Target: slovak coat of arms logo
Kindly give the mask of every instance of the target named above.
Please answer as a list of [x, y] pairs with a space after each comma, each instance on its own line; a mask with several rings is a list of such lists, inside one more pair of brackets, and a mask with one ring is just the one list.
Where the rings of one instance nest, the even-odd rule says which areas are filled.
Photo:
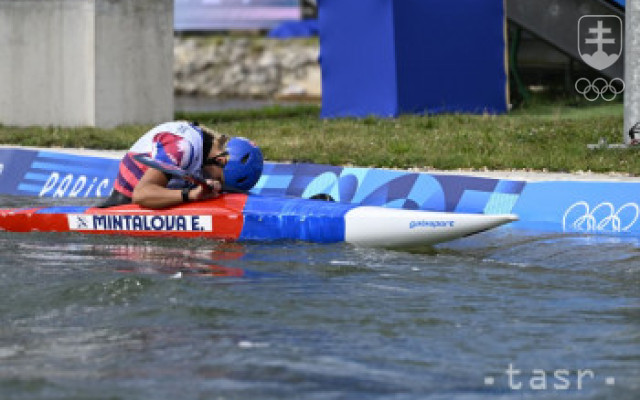
[[621, 56], [623, 49], [623, 25], [622, 21], [618, 16], [612, 15], [587, 15], [580, 18], [578, 24], [578, 47], [579, 53], [583, 61], [590, 66], [598, 70], [603, 70], [613, 65]]

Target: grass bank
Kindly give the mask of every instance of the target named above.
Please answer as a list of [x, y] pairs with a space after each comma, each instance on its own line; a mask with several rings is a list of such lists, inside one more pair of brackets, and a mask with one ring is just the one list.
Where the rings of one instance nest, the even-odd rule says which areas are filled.
[[[539, 104], [520, 109], [507, 115], [452, 115], [422, 116], [408, 115], [393, 119], [368, 118], [320, 120], [318, 106], [272, 107], [257, 110], [227, 111], [204, 113], [177, 113], [176, 118], [197, 120], [229, 134], [247, 136], [260, 144], [268, 161], [298, 160], [327, 164], [401, 168], [472, 169], [517, 169], [571, 172], [575, 171], [616, 172], [640, 176], [640, 149], [618, 150], [589, 150], [586, 144], [597, 143], [602, 137], [610, 143], [620, 143], [623, 124], [623, 109], [621, 104], [584, 105], [554, 104]], [[35, 127], [21, 128], [0, 126], [0, 143], [33, 146], [81, 147], [103, 149], [127, 149], [149, 126], [125, 126], [107, 130], [91, 128], [45, 128]]]

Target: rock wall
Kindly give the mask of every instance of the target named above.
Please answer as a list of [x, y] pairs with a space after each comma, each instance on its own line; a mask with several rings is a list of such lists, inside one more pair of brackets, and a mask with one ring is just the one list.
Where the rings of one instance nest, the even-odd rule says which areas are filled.
[[175, 37], [174, 42], [174, 87], [176, 94], [200, 95], [222, 97], [317, 99], [321, 97], [321, 75], [318, 61], [319, 47], [317, 40], [311, 39], [280, 40], [263, 38], [231, 37]]

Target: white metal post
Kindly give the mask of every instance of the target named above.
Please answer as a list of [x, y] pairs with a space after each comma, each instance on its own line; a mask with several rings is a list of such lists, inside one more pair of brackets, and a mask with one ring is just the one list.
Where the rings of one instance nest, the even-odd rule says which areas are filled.
[[625, 19], [626, 23], [625, 36], [625, 79], [624, 108], [624, 140], [625, 144], [638, 144], [631, 141], [634, 139], [640, 142], [640, 125], [635, 125], [640, 123], [640, 0], [627, 0], [626, 4]]

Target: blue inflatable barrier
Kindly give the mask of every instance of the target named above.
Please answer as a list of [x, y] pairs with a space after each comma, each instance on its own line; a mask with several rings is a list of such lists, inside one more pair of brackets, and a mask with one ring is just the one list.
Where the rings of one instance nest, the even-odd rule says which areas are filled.
[[118, 171], [119, 160], [89, 156], [82, 156], [61, 152], [25, 149], [6, 148], [0, 150], [0, 194], [43, 197], [74, 198], [84, 198], [105, 197], [110, 194]]
[[[487, 214], [518, 214], [520, 221], [510, 226], [518, 228], [557, 232], [640, 236], [640, 182], [578, 181], [544, 181], [536, 182], [443, 174], [422, 173], [371, 168], [338, 167], [329, 165], [266, 163], [262, 177], [251, 192], [264, 196], [309, 198], [323, 194], [345, 205], [344, 211], [352, 205], [371, 205], [407, 209]], [[52, 151], [42, 151], [19, 148], [0, 148], [0, 195], [14, 195], [44, 197], [106, 197], [111, 191], [119, 163], [119, 159], [77, 155]], [[311, 219], [305, 228], [310, 239], [320, 230], [333, 229], [330, 225], [318, 225]], [[296, 202], [280, 202], [273, 200], [272, 207], [298, 207]], [[285, 223], [277, 229], [289, 229]], [[248, 203], [247, 208], [254, 209], [253, 205]]]
[[560, 230], [564, 232], [623, 234], [629, 234], [640, 235], [640, 202], [637, 197], [640, 187], [640, 182], [582, 182], [558, 181], [556, 182], [538, 182], [528, 183], [513, 211], [520, 216], [524, 226], [544, 230]]

